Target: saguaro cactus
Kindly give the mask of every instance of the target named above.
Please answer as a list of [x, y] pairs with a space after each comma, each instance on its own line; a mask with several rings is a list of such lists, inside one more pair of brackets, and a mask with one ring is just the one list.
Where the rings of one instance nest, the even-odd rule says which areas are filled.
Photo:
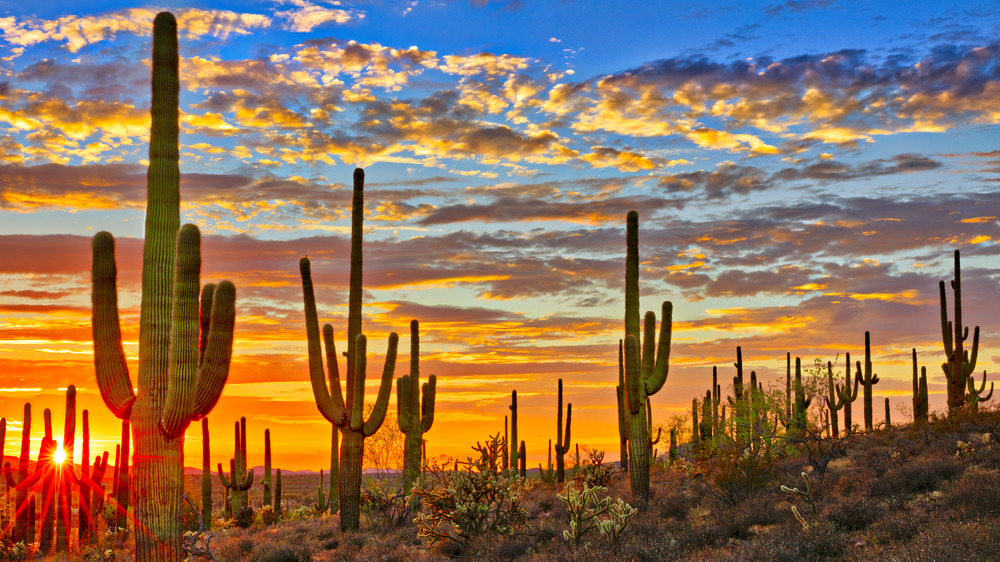
[[323, 334], [329, 372], [329, 388], [324, 372], [317, 313], [309, 260], [306, 256], [300, 260], [309, 355], [310, 379], [317, 407], [324, 417], [340, 430], [343, 435], [341, 447], [338, 487], [342, 530], [357, 530], [360, 523], [360, 494], [364, 439], [377, 431], [384, 421], [391, 389], [399, 336], [394, 332], [390, 334], [384, 367], [376, 401], [368, 420], [363, 420], [367, 338], [361, 332], [363, 200], [364, 172], [360, 168], [355, 170], [352, 209], [351, 258], [348, 321], [348, 349], [346, 355], [346, 400], [342, 395], [332, 327], [325, 324]]
[[18, 475], [15, 481], [9, 462], [4, 464], [4, 475], [8, 486], [15, 489], [15, 523], [12, 542], [23, 542], [27, 543], [34, 540], [34, 532], [29, 539], [28, 530], [28, 520], [27, 513], [28, 507], [29, 485], [17, 486], [29, 480], [29, 466], [31, 419], [31, 403], [24, 403], [20, 454], [18, 465]]
[[807, 410], [811, 403], [812, 397], [807, 397], [802, 382], [802, 377], [801, 362], [800, 358], [796, 357], [795, 364], [795, 371], [793, 387], [794, 399], [794, 404], [792, 410], [792, 418], [788, 425], [790, 434], [799, 435], [803, 434], [806, 428], [807, 421]]
[[647, 398], [658, 392], [666, 381], [668, 373], [672, 319], [672, 302], [663, 301], [659, 343], [656, 339], [656, 317], [652, 311], [647, 312], [644, 319], [644, 330], [640, 342], [639, 325], [639, 284], [638, 215], [634, 210], [627, 214], [626, 255], [626, 276], [624, 363], [625, 371], [624, 399], [626, 428], [628, 437], [630, 482], [633, 495], [640, 506], [646, 507], [649, 497], [649, 471], [652, 452], [646, 408]]
[[72, 508], [73, 463], [75, 444], [76, 412], [76, 389], [74, 385], [68, 385], [66, 393], [66, 405], [64, 421], [64, 432], [62, 447], [65, 457], [65, 461], [56, 467], [57, 472], [56, 483], [58, 487], [56, 535], [56, 551], [61, 552], [68, 551], [72, 519], [71, 506]]
[[862, 372], [859, 361], [858, 364], [857, 375], [863, 388], [864, 401], [865, 431], [872, 431], [874, 427], [873, 418], [873, 409], [872, 398], [873, 386], [880, 381], [879, 377], [872, 372], [872, 368], [870, 341], [870, 334], [867, 330], [865, 333], [865, 356], [864, 371]]
[[623, 339], [619, 339], [618, 359], [619, 367], [619, 381], [616, 387], [616, 395], [620, 449], [620, 470], [628, 470], [628, 439], [627, 426], [625, 412], [625, 376]]
[[271, 472], [271, 442], [269, 429], [265, 429], [264, 436], [264, 465], [263, 488], [263, 500], [262, 507], [268, 506], [272, 506]]
[[517, 393], [514, 389], [511, 394], [511, 401], [509, 408], [511, 412], [510, 417], [510, 429], [511, 437], [510, 458], [510, 465], [511, 469], [517, 469], [519, 465], [518, 466], [519, 451], [517, 446], [518, 442], [518, 433], [517, 414], [518, 410], [517, 401]]
[[557, 442], [555, 447], [556, 459], [556, 483], [563, 483], [565, 480], [565, 455], [569, 452], [570, 446], [571, 436], [572, 403], [567, 404], [566, 415], [565, 434], [563, 431], [562, 419], [563, 415], [563, 383], [562, 378], [558, 379], [557, 402]]
[[921, 367], [919, 378], [918, 373], [917, 353], [914, 347], [912, 353], [913, 377], [912, 376], [913, 388], [913, 400], [914, 426], [926, 425], [929, 420], [929, 411], [926, 372], [926, 367]]
[[851, 384], [851, 366], [850, 353], [845, 353], [845, 383], [843, 387], [836, 385], [836, 390], [839, 400], [843, 401], [844, 415], [845, 433], [849, 434], [853, 431], [852, 408], [852, 402], [857, 401], [860, 381], [860, 371], [855, 378], [853, 388]]
[[246, 417], [241, 417], [240, 421], [234, 423], [234, 457], [230, 461], [230, 478], [225, 477], [222, 463], [217, 464], [219, 480], [222, 485], [230, 491], [231, 510], [230, 517], [238, 519], [249, 504], [247, 491], [251, 488], [254, 478], [253, 470], [247, 468]]
[[180, 560], [183, 556], [182, 499], [183, 487], [183, 435], [189, 423], [206, 415], [216, 404], [228, 376], [235, 315], [235, 287], [228, 280], [202, 292], [202, 309], [212, 310], [199, 321], [200, 233], [195, 225], [180, 226], [178, 132], [179, 128], [177, 23], [170, 13], [157, 14], [153, 27], [151, 126], [140, 316], [138, 394], [134, 394], [123, 351], [118, 312], [113, 236], [103, 231], [93, 239], [93, 333], [97, 382], [107, 407], [119, 418], [131, 420], [135, 431], [135, 461], [133, 470], [135, 518], [144, 532], [136, 533], [136, 558], [140, 560]]
[[828, 369], [828, 396], [825, 400], [830, 414], [831, 426], [831, 433], [833, 437], [839, 437], [838, 411], [844, 408], [846, 403], [845, 397], [838, 394], [833, 376], [832, 362], [828, 361], [827, 365]]
[[968, 404], [973, 412], [978, 412], [978, 407], [980, 402], [988, 401], [992, 396], [994, 388], [994, 382], [990, 381], [990, 392], [983, 396], [985, 388], [987, 375], [984, 369], [983, 374], [982, 382], [978, 389], [976, 389], [974, 375], [970, 375], [967, 379], [967, 395]]
[[408, 495], [413, 484], [419, 476], [422, 436], [432, 428], [436, 393], [436, 375], [430, 374], [428, 382], [423, 384], [421, 402], [421, 388], [419, 380], [419, 323], [415, 319], [410, 322], [411, 341], [410, 364], [410, 373], [397, 379], [397, 418], [399, 429], [404, 435], [404, 463], [402, 475], [404, 494]]
[[281, 505], [282, 501], [282, 485], [281, 468], [276, 469], [275, 478], [274, 511], [276, 516], [280, 518], [282, 511]]
[[942, 333], [946, 362], [941, 365], [947, 379], [947, 388], [949, 416], [967, 404], [966, 396], [967, 380], [975, 370], [978, 355], [979, 341], [979, 327], [975, 326], [971, 352], [962, 348], [969, 335], [968, 327], [963, 325], [960, 262], [960, 252], [955, 250], [954, 255], [955, 277], [950, 283], [954, 293], [954, 321], [948, 321], [947, 302], [944, 280], [939, 282]]

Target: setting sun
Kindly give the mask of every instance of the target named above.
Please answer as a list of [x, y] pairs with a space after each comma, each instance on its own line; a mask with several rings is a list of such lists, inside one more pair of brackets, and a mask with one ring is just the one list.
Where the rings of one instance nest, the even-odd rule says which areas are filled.
[[66, 454], [63, 448], [57, 447], [54, 454], [54, 462], [57, 464], [62, 464], [66, 458]]

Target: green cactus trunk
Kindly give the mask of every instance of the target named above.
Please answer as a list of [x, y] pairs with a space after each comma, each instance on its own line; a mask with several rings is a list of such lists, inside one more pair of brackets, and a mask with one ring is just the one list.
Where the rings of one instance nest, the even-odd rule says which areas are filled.
[[340, 446], [339, 439], [340, 429], [336, 426], [332, 426], [331, 431], [330, 487], [326, 504], [331, 513], [337, 513], [339, 510], [339, 477], [340, 463], [339, 459], [340, 453]]
[[[135, 555], [138, 560], [180, 560], [183, 556], [182, 499], [183, 491], [183, 435], [189, 423], [206, 415], [215, 406], [228, 375], [235, 310], [235, 288], [227, 281], [202, 293], [203, 303], [214, 300], [209, 318], [199, 318], [200, 234], [192, 224], [180, 228], [179, 195], [179, 94], [177, 24], [171, 13], [158, 13], [153, 25], [151, 124], [139, 337], [138, 395], [133, 393], [123, 350], [118, 316], [114, 240], [108, 232], [101, 232], [93, 239], [93, 327], [97, 381], [106, 404], [117, 417], [130, 421], [135, 430], [134, 494], [132, 498], [136, 522]], [[199, 339], [199, 327], [208, 332]]]
[[620, 459], [619, 463], [621, 471], [629, 470], [628, 465], [628, 438], [625, 411], [625, 376], [623, 344], [624, 340], [620, 339], [619, 344], [618, 363], [619, 361], [619, 382], [616, 388], [616, 394], [620, 448]]
[[202, 490], [202, 530], [207, 531], [211, 530], [212, 526], [212, 511], [213, 507], [212, 488], [211, 458], [210, 451], [210, 438], [208, 422], [208, 418], [202, 418], [202, 437], [203, 467], [201, 484]]

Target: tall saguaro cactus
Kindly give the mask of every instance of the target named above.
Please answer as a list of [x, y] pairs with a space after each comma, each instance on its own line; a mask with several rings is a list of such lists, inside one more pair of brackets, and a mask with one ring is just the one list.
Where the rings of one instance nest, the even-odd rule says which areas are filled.
[[519, 451], [518, 446], [518, 426], [517, 417], [518, 411], [517, 398], [517, 394], [516, 390], [512, 390], [511, 397], [511, 404], [508, 406], [511, 412], [510, 417], [510, 431], [511, 435], [510, 462], [509, 464], [512, 470], [517, 470], [518, 466]]
[[842, 388], [838, 383], [835, 389], [839, 400], [843, 402], [844, 415], [845, 433], [850, 434], [853, 430], [852, 407], [852, 403], [857, 400], [860, 381], [860, 372], [855, 376], [853, 388], [851, 384], [851, 365], [850, 354], [846, 352], [845, 357], [846, 361], [845, 372], [845, 383]]
[[302, 280], [308, 348], [310, 379], [317, 408], [343, 434], [339, 467], [339, 497], [341, 526], [342, 530], [355, 530], [359, 528], [361, 479], [364, 439], [374, 434], [384, 421], [390, 395], [398, 345], [398, 336], [394, 331], [389, 337], [385, 363], [375, 404], [368, 420], [363, 420], [365, 383], [367, 364], [367, 339], [361, 332], [363, 202], [364, 172], [359, 167], [354, 173], [354, 186], [352, 206], [351, 258], [348, 321], [348, 349], [346, 355], [346, 399], [342, 394], [332, 327], [328, 324], [323, 327], [323, 338], [328, 366], [329, 385], [324, 371], [317, 312], [309, 259], [305, 257], [300, 260], [300, 271]]
[[828, 371], [828, 395], [825, 400], [829, 411], [831, 423], [831, 433], [834, 438], [839, 437], [839, 429], [838, 416], [837, 412], [845, 406], [846, 402], [845, 397], [841, 396], [837, 393], [836, 387], [833, 376], [832, 362], [828, 361], [827, 365]]
[[556, 457], [556, 483], [563, 483], [565, 479], [565, 454], [569, 452], [571, 437], [571, 429], [572, 403], [567, 404], [566, 415], [565, 433], [564, 434], [562, 421], [563, 415], [563, 383], [562, 379], [558, 379], [557, 403], [557, 442], [555, 447]]
[[912, 349], [912, 364], [913, 368], [912, 375], [913, 397], [914, 426], [925, 426], [929, 420], [929, 412], [926, 371], [926, 367], [920, 367], [920, 373], [918, 378], [918, 372], [917, 353], [915, 348]]
[[630, 480], [632, 493], [641, 506], [647, 505], [649, 497], [649, 470], [652, 453], [649, 426], [651, 420], [647, 420], [646, 400], [661, 389], [668, 375], [672, 319], [672, 304], [669, 300], [662, 303], [662, 310], [659, 343], [656, 339], [656, 314], [649, 310], [645, 315], [643, 333], [640, 340], [639, 325], [639, 277], [638, 214], [632, 210], [627, 215], [625, 287], [625, 325], [624, 358], [625, 377], [623, 406], [628, 439]]
[[865, 331], [865, 357], [864, 370], [862, 371], [860, 366], [860, 362], [858, 362], [857, 376], [860, 381], [863, 388], [865, 427], [866, 431], [873, 431], [874, 427], [872, 398], [873, 386], [880, 381], [878, 375], [873, 373], [873, 367], [871, 359], [870, 332]]
[[230, 478], [225, 476], [222, 463], [217, 464], [218, 473], [220, 482], [224, 488], [228, 488], [231, 500], [230, 517], [240, 519], [245, 508], [249, 506], [247, 491], [251, 488], [254, 477], [253, 469], [248, 469], [247, 464], [246, 418], [242, 416], [239, 421], [234, 423], [234, 456], [230, 461]]
[[202, 308], [212, 311], [199, 320], [200, 235], [195, 225], [180, 226], [178, 133], [179, 97], [177, 23], [170, 13], [157, 14], [153, 27], [151, 130], [150, 138], [139, 338], [138, 394], [134, 394], [125, 359], [119, 323], [113, 236], [102, 231], [93, 238], [93, 333], [97, 382], [105, 403], [118, 418], [130, 420], [135, 433], [133, 501], [137, 523], [136, 558], [140, 560], [182, 560], [183, 554], [182, 498], [183, 494], [183, 435], [189, 423], [206, 415], [216, 404], [228, 376], [235, 316], [235, 287], [227, 280], [202, 292]]
[[431, 374], [428, 381], [421, 387], [419, 380], [419, 323], [415, 319], [410, 322], [411, 341], [410, 364], [410, 373], [397, 379], [397, 420], [399, 429], [404, 435], [403, 493], [408, 495], [413, 484], [420, 475], [421, 446], [423, 441], [423, 434], [430, 430], [433, 423], [436, 392], [436, 376]]
[[[955, 249], [954, 257], [955, 278], [950, 283], [954, 293], [954, 321], [948, 320], [947, 301], [944, 280], [939, 282], [941, 321], [944, 351], [947, 359], [941, 366], [946, 376], [949, 416], [967, 404], [966, 392], [969, 378], [975, 370], [977, 361], [979, 345], [979, 327], [975, 326], [971, 351], [964, 349], [964, 342], [969, 338], [968, 327], [963, 325], [960, 262], [960, 251]], [[985, 387], [985, 374], [983, 384]]]

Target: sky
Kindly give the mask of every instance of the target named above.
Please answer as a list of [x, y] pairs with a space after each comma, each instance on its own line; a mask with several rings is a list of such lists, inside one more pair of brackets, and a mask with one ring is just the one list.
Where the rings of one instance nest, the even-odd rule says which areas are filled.
[[[435, 423], [426, 436], [430, 456], [467, 456], [473, 443], [501, 430], [513, 389], [519, 396], [519, 436], [526, 440], [530, 466], [544, 461], [548, 439], [554, 439], [557, 379], [573, 407], [573, 442], [617, 458], [617, 343], [623, 332], [625, 213], [640, 212], [641, 307], [658, 312], [664, 299], [674, 304], [673, 342], [668, 382], [652, 399], [655, 423], [685, 414], [710, 385], [714, 365], [725, 388], [739, 345], [748, 371], [783, 387], [785, 354], [823, 361], [863, 355], [865, 331], [871, 331], [877, 404], [889, 396], [895, 420], [910, 420], [911, 348], [928, 369], [932, 411], [945, 406], [938, 282], [953, 277], [953, 250], [961, 250], [965, 324], [982, 327], [979, 366], [993, 380], [1000, 362], [1000, 257], [1000, 10], [995, 1], [867, 2], [796, 0], [770, 2], [426, 1], [261, 0], [184, 3], [0, 1], [0, 415], [8, 419], [7, 455], [16, 455], [23, 403], [34, 406], [33, 449], [41, 438], [41, 409], [50, 408], [60, 436], [65, 388], [74, 383], [92, 419], [92, 450], [115, 449], [120, 423], [104, 407], [94, 378], [90, 321], [90, 238], [103, 229], [116, 235], [124, 346], [134, 377], [148, 142], [151, 21], [159, 10], [174, 12], [180, 29], [182, 220], [202, 228], [203, 282], [231, 279], [237, 286], [236, 342], [229, 382], [209, 419], [217, 461], [232, 456], [232, 423], [247, 416], [251, 464], [262, 464], [263, 430], [271, 429], [275, 466], [291, 470], [328, 468], [330, 427], [315, 407], [308, 379], [299, 258], [310, 256], [321, 322], [333, 323], [338, 346], [345, 347], [351, 174], [360, 165], [366, 172], [364, 331], [370, 339], [368, 402], [373, 401], [389, 332], [401, 335], [396, 377], [407, 373], [410, 319], [421, 322], [421, 373], [438, 377]], [[188, 467], [200, 463], [200, 432], [192, 425], [186, 439]]]

